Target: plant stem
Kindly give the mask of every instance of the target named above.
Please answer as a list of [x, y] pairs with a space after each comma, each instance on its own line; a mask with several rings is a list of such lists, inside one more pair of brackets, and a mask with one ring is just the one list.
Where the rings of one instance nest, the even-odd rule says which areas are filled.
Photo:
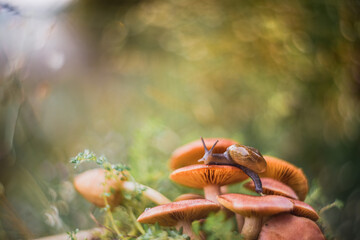
[[105, 195], [104, 198], [105, 205], [107, 208], [107, 215], [110, 219], [111, 223], [112, 224], [114, 229], [116, 233], [119, 237], [122, 237], [122, 235], [116, 225], [112, 214], [110, 208], [108, 204], [107, 198]]
[[114, 234], [116, 234], [116, 232], [115, 232], [110, 228], [104, 225], [97, 221], [97, 220], [91, 211], [89, 214], [91, 219], [100, 227], [104, 228], [108, 230]]
[[137, 222], [137, 220], [132, 210], [128, 205], [126, 208], [130, 217], [132, 220], [137, 229], [139, 230], [141, 234], [145, 234], [145, 231], [139, 222]]
[[339, 200], [336, 200], [332, 203], [327, 205], [320, 209], [319, 214], [320, 215], [324, 213], [326, 211], [334, 207], [342, 208], [342, 204], [343, 205]]

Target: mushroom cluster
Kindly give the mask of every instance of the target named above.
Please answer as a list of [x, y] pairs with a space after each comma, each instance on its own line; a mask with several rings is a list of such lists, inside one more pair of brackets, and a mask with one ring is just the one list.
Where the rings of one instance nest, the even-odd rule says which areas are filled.
[[[196, 219], [205, 218], [209, 212], [228, 210], [233, 212], [237, 221], [238, 232], [246, 239], [325, 239], [316, 222], [320, 218], [315, 210], [309, 205], [304, 202], [308, 191], [307, 179], [301, 169], [283, 160], [269, 156], [262, 156], [259, 151], [254, 148], [244, 146], [231, 139], [221, 139], [217, 145], [217, 139], [210, 138], [195, 141], [178, 148], [174, 151], [169, 164], [173, 171], [170, 175], [170, 179], [179, 184], [192, 188], [203, 189], [205, 195], [186, 194], [179, 196], [173, 203], [169, 203], [146, 210], [137, 220], [142, 223], [157, 223], [161, 225], [182, 227], [185, 233], [193, 239], [204, 238], [197, 236], [192, 232], [190, 222]], [[232, 184], [239, 183], [249, 178], [253, 180], [243, 185], [248, 189], [254, 191], [254, 195], [235, 193], [227, 193], [227, 188], [222, 187]]]
[[[136, 224], [142, 229], [139, 223], [150, 224], [158, 224], [164, 226], [173, 226], [182, 231], [192, 239], [206, 239], [205, 233], [197, 235], [192, 231], [191, 222], [198, 219], [204, 222], [209, 213], [223, 211], [227, 217], [235, 217], [237, 224], [237, 230], [246, 240], [259, 239], [265, 240], [280, 239], [325, 239], [316, 222], [319, 218], [317, 212], [309, 205], [304, 202], [308, 191], [308, 180], [301, 169], [283, 160], [269, 156], [263, 156], [257, 149], [241, 145], [234, 140], [226, 139], [201, 139], [182, 146], [175, 150], [169, 162], [170, 167], [173, 171], [170, 175], [171, 180], [184, 186], [203, 190], [204, 195], [194, 194], [183, 194], [172, 202], [167, 198], [155, 190], [128, 180], [124, 171], [110, 178], [106, 176], [107, 172], [103, 169], [95, 169], [87, 171], [74, 178], [74, 186], [81, 195], [89, 201], [100, 207], [109, 206], [109, 212], [123, 201], [122, 191], [135, 191], [137, 187], [143, 188], [142, 194], [158, 206], [145, 210], [138, 218]], [[229, 193], [227, 186], [233, 184], [240, 183], [250, 178], [252, 181], [245, 182], [241, 185], [254, 193], [250, 195], [242, 193]]]

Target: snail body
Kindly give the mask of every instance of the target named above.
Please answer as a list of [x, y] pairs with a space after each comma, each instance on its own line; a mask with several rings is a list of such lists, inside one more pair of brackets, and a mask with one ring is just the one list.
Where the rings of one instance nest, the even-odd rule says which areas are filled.
[[257, 173], [261, 173], [265, 171], [267, 166], [265, 160], [259, 151], [255, 148], [242, 145], [238, 144], [233, 144], [235, 145], [232, 145], [227, 148], [225, 156], [229, 156], [230, 158], [238, 164], [245, 166], [250, 169]]
[[266, 169], [266, 162], [260, 152], [255, 148], [239, 144], [235, 144], [228, 147], [224, 153], [212, 153], [215, 146], [218, 142], [218, 140], [216, 141], [210, 150], [207, 149], [203, 138], [201, 138], [204, 146], [205, 152], [204, 156], [199, 160], [199, 162], [203, 161], [205, 164], [212, 165], [228, 165], [240, 168], [242, 170], [254, 181], [255, 185], [255, 189], [257, 193], [262, 193], [262, 185], [258, 173], [263, 173]]

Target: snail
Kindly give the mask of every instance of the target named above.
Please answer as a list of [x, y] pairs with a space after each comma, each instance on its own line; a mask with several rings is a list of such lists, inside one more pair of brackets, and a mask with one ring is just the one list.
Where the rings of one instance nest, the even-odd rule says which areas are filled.
[[258, 174], [265, 171], [267, 165], [265, 160], [259, 151], [255, 148], [238, 144], [234, 144], [228, 147], [224, 153], [212, 153], [213, 150], [218, 142], [218, 139], [213, 145], [210, 150], [208, 150], [202, 137], [201, 139], [205, 150], [204, 156], [198, 161], [210, 165], [228, 165], [233, 166], [239, 168], [252, 179], [255, 185], [255, 192], [262, 194], [262, 184]]

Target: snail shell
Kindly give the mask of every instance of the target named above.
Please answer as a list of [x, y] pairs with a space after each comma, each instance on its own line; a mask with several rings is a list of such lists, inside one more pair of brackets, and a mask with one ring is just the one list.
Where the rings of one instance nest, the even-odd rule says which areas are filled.
[[261, 173], [265, 171], [267, 165], [265, 160], [259, 151], [255, 148], [242, 145], [238, 144], [235, 144], [228, 147], [227, 150], [228, 153], [232, 159], [232, 160], [238, 164], [248, 168], [256, 173]]

